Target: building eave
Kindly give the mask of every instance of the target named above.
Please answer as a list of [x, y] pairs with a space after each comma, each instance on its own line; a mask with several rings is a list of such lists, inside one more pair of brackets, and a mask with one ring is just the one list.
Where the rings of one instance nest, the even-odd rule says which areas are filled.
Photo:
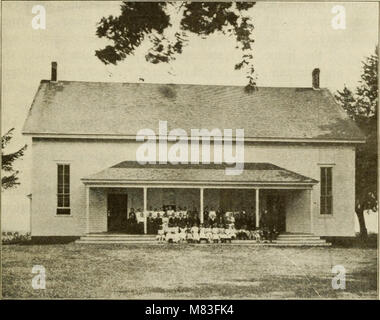
[[197, 188], [201, 187], [208, 188], [219, 188], [217, 189], [230, 188], [265, 189], [277, 188], [278, 189], [311, 189], [318, 181], [306, 182], [288, 182], [284, 183], [276, 182], [265, 182], [253, 181], [247, 182], [211, 181], [139, 181], [116, 179], [109, 179], [105, 180], [101, 179], [97, 180], [89, 179], [81, 179], [84, 184], [89, 187], [131, 187], [140, 188], [144, 187], [159, 188]]
[[[323, 144], [361, 144], [367, 142], [363, 139], [354, 139], [350, 140], [344, 139], [329, 139], [307, 138], [282, 138], [274, 137], [276, 138], [266, 137], [245, 137], [243, 142], [251, 142], [274, 143], [300, 143]], [[86, 140], [90, 139], [99, 140], [123, 140], [136, 141], [136, 135], [98, 134], [75, 134], [53, 133], [39, 133], [23, 132], [23, 135], [30, 136], [33, 138], [48, 139], [82, 139]], [[232, 141], [236, 141], [236, 137], [232, 137]], [[191, 136], [187, 139], [191, 142]], [[222, 139], [226, 141], [228, 139]]]

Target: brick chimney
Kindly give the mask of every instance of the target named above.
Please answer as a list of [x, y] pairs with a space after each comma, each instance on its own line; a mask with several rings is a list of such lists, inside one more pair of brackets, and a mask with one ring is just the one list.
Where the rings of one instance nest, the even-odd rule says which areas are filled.
[[53, 61], [51, 64], [51, 81], [57, 81], [57, 62]]
[[315, 68], [312, 73], [312, 85], [313, 89], [318, 90], [320, 89], [320, 70], [319, 68]]

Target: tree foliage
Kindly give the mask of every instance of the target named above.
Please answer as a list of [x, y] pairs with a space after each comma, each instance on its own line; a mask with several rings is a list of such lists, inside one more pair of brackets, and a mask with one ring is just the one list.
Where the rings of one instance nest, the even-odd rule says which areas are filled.
[[95, 55], [105, 64], [116, 64], [134, 53], [137, 48], [147, 39], [151, 45], [147, 51], [145, 57], [148, 62], [155, 64], [175, 60], [176, 56], [182, 53], [189, 41], [189, 35], [194, 34], [203, 38], [216, 33], [234, 37], [236, 41], [236, 48], [242, 50], [242, 57], [235, 65], [236, 70], [245, 69], [248, 82], [246, 90], [251, 92], [256, 86], [253, 63], [252, 46], [254, 42], [253, 35], [254, 25], [247, 13], [255, 4], [254, 2], [133, 2], [123, 1], [121, 7], [121, 12], [119, 16], [113, 16], [103, 17], [99, 22], [96, 33], [97, 37], [109, 39], [112, 44], [106, 46], [102, 49], [96, 50]]
[[359, 84], [355, 91], [353, 92], [345, 86], [342, 91], [337, 91], [336, 98], [346, 111], [352, 120], [353, 119], [364, 134], [366, 138], [366, 143], [358, 146], [356, 150], [356, 211], [358, 218], [362, 235], [366, 236], [367, 232], [364, 220], [363, 212], [369, 210], [375, 211], [378, 209], [377, 194], [377, 177], [378, 154], [377, 127], [378, 105], [378, 48], [376, 48], [375, 53], [366, 58], [363, 62], [363, 70]]
[[20, 184], [18, 180], [18, 176], [19, 171], [13, 169], [13, 162], [23, 156], [26, 149], [28, 145], [24, 145], [22, 148], [15, 152], [6, 154], [4, 153], [4, 149], [12, 139], [14, 128], [13, 128], [3, 135], [1, 140], [2, 156], [2, 186], [3, 189], [6, 189], [14, 187]]

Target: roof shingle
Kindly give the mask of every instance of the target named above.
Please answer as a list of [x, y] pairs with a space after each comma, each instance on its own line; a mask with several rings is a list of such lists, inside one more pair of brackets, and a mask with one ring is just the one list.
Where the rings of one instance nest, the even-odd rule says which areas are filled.
[[363, 135], [338, 104], [327, 89], [315, 90], [308, 88], [284, 88], [262, 87], [250, 94], [244, 91], [244, 86], [195, 85], [132, 83], [103, 83], [66, 81], [52, 82], [43, 80], [40, 85], [22, 131], [27, 134], [67, 134], [135, 136], [140, 129], [149, 128], [158, 133], [158, 120], [168, 121], [168, 129], [181, 128], [190, 134], [190, 129], [244, 129], [245, 138], [292, 139], [344, 140], [363, 140]]

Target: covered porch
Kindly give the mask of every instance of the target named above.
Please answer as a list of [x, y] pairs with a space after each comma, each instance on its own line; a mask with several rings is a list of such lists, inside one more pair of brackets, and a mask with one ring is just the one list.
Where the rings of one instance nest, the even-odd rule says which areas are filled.
[[[200, 223], [204, 224], [210, 211], [237, 212], [244, 212], [245, 219], [250, 221], [251, 227], [257, 228], [261, 227], [263, 214], [268, 213], [273, 216], [280, 231], [312, 233], [311, 194], [312, 187], [317, 181], [268, 163], [246, 163], [242, 174], [235, 176], [225, 174], [225, 165], [187, 165], [155, 164], [140, 165], [136, 162], [125, 161], [91, 176], [82, 179], [86, 190], [86, 233], [108, 232], [152, 234], [152, 229], [149, 223], [156, 212], [165, 213], [169, 211], [186, 211], [190, 215], [198, 217]], [[133, 211], [139, 226], [134, 230], [128, 229], [128, 222]]]

